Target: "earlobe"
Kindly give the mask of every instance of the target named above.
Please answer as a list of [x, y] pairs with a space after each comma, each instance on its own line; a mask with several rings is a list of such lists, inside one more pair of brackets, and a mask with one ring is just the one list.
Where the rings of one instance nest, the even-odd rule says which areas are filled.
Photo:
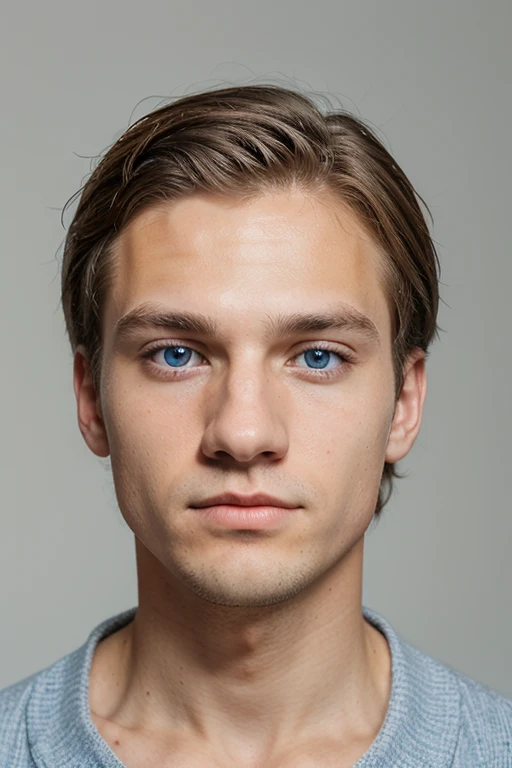
[[392, 464], [404, 458], [411, 449], [420, 430], [424, 402], [426, 395], [427, 385], [425, 365], [425, 353], [420, 349], [415, 349], [410, 355], [405, 365], [403, 385], [397, 401], [393, 420], [388, 440], [385, 458], [386, 462]]
[[82, 345], [76, 348], [74, 357], [73, 378], [74, 389], [77, 403], [77, 414], [79, 429], [87, 445], [94, 454], [100, 457], [107, 457], [110, 453], [107, 435], [97, 395], [93, 384], [89, 361]]

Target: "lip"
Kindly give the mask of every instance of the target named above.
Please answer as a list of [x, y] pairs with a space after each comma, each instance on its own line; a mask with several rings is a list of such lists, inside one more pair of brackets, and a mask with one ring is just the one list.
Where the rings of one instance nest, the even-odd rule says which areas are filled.
[[209, 506], [196, 507], [195, 510], [206, 520], [230, 529], [247, 530], [258, 530], [274, 526], [292, 515], [298, 508], [264, 505], [246, 506], [230, 504], [218, 504]]
[[210, 497], [193, 506], [193, 508], [203, 508], [221, 505], [233, 505], [239, 507], [270, 507], [286, 509], [296, 509], [298, 505], [286, 501], [264, 493], [256, 493], [249, 495], [244, 495], [231, 492], [224, 493]]

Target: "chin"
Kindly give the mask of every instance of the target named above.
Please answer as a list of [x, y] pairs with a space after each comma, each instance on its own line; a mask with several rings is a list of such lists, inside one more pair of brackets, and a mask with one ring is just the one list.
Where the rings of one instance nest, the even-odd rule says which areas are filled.
[[280, 604], [292, 599], [310, 585], [311, 581], [302, 571], [299, 578], [293, 578], [289, 570], [284, 578], [282, 574], [276, 573], [273, 580], [270, 584], [267, 573], [263, 583], [258, 584], [256, 576], [244, 584], [240, 583], [235, 587], [236, 575], [230, 576], [224, 572], [221, 579], [218, 575], [207, 578], [205, 573], [181, 575], [181, 582], [195, 594], [209, 603], [229, 607], [235, 607], [256, 608]]

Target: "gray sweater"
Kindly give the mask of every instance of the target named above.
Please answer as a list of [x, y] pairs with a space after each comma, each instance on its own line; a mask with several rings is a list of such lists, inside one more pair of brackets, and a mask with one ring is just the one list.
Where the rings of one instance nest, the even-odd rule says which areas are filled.
[[[356, 763], [355, 768], [512, 768], [512, 701], [414, 648], [403, 640], [383, 617], [363, 606], [363, 614], [388, 639], [392, 660], [392, 689], [386, 718], [372, 745]], [[104, 621], [95, 628], [82, 646], [48, 667], [0, 691], [0, 768], [123, 768], [123, 764], [102, 738], [91, 719], [88, 698], [89, 671], [95, 648], [100, 640], [128, 623], [134, 617], [136, 608], [132, 608]]]

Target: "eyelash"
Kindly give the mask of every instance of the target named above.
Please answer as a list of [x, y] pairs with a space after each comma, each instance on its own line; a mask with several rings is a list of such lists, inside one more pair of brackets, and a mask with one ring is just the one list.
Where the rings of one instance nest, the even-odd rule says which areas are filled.
[[[306, 347], [297, 352], [294, 358], [310, 350], [320, 349], [334, 354], [339, 357], [342, 363], [340, 367], [330, 371], [323, 371], [320, 369], [301, 369], [313, 374], [316, 379], [318, 377], [327, 379], [335, 376], [339, 376], [341, 372], [354, 363], [354, 357], [345, 351], [341, 352], [336, 348], [329, 344], [321, 342]], [[161, 378], [168, 379], [174, 379], [181, 378], [180, 369], [173, 369], [169, 367], [168, 371], [174, 371], [171, 374], [163, 372], [161, 368], [150, 359], [159, 351], [167, 348], [180, 347], [191, 350], [205, 359], [203, 355], [193, 347], [178, 342], [170, 341], [163, 343], [159, 343], [147, 349], [141, 356], [144, 360], [145, 364], [158, 374]], [[185, 372], [189, 368], [183, 368]]]

